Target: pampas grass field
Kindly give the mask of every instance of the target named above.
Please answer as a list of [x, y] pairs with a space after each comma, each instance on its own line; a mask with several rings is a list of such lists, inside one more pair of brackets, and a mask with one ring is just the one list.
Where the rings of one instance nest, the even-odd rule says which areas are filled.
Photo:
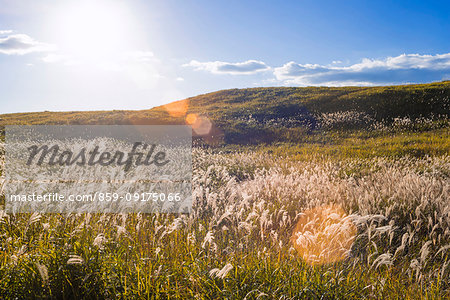
[[444, 299], [450, 297], [450, 159], [449, 155], [386, 157], [351, 157], [338, 159], [325, 155], [312, 154], [302, 159], [292, 159], [260, 151], [218, 151], [196, 147], [193, 151], [193, 209], [191, 214], [10, 214], [0, 212], [0, 297], [11, 299], [36, 298], [71, 299], [75, 298], [108, 299], [187, 299], [362, 299]]
[[[377, 87], [280, 87], [225, 90], [198, 96], [142, 111], [48, 112], [8, 114], [0, 116], [0, 139], [4, 140], [3, 125], [65, 125], [88, 124], [95, 125], [186, 124], [192, 127], [192, 210], [188, 213], [12, 213], [0, 209], [0, 299], [450, 299], [450, 81], [429, 84]], [[6, 194], [4, 172], [4, 145], [0, 144], [1, 193]], [[74, 190], [79, 193], [83, 188], [75, 185]], [[176, 166], [168, 172], [181, 171]], [[27, 167], [22, 174], [29, 175]]]

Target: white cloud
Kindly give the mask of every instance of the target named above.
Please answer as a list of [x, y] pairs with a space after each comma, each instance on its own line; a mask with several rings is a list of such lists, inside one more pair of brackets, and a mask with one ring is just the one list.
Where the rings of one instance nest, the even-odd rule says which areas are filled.
[[0, 38], [0, 53], [8, 55], [22, 55], [34, 52], [42, 52], [51, 51], [55, 50], [55, 46], [37, 41], [25, 34], [10, 34], [13, 32], [9, 30], [0, 31], [1, 36], [6, 34], [6, 36]]
[[209, 72], [215, 74], [228, 74], [237, 75], [241, 74], [250, 75], [269, 70], [273, 71], [276, 82], [281, 85], [296, 85], [305, 86], [310, 85], [317, 86], [321, 85], [334, 86], [357, 85], [363, 86], [429, 82], [450, 79], [450, 53], [431, 55], [407, 54], [381, 59], [364, 59], [359, 63], [349, 65], [337, 60], [328, 65], [310, 64], [300, 64], [292, 61], [287, 63], [280, 67], [273, 68], [260, 61], [252, 60], [235, 63], [231, 63], [219, 61], [205, 62], [201, 62], [194, 60], [182, 66]]
[[437, 81], [450, 78], [450, 53], [445, 54], [429, 55], [409, 54], [405, 54], [394, 57], [390, 57], [383, 59], [363, 59], [361, 63], [354, 64], [349, 66], [327, 66], [315, 64], [299, 64], [294, 62], [290, 62], [280, 67], [274, 69], [274, 74], [277, 79], [285, 84], [292, 85], [329, 85], [333, 86], [354, 85], [402, 84], [400, 83], [423, 82]]
[[269, 70], [270, 69], [263, 61], [249, 60], [244, 62], [232, 63], [219, 61], [209, 62], [200, 62], [193, 59], [190, 63], [182, 65], [185, 67], [192, 67], [197, 70], [207, 71], [216, 74], [227, 74], [238, 75], [243, 74], [247, 75], [254, 74], [258, 72]]

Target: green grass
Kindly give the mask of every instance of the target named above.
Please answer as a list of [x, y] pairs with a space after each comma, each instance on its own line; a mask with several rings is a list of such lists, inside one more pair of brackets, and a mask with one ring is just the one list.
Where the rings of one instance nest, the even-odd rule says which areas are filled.
[[[287, 249], [277, 249], [267, 244], [267, 255], [243, 250], [232, 254], [216, 256], [201, 248], [199, 244], [192, 245], [186, 242], [188, 230], [179, 230], [163, 237], [165, 246], [160, 253], [156, 254], [156, 245], [161, 237], [155, 231], [158, 217], [144, 216], [146, 223], [138, 233], [135, 228], [139, 218], [135, 215], [128, 215], [126, 225], [129, 236], [116, 239], [116, 228], [112, 225], [121, 217], [109, 216], [99, 222], [101, 216], [95, 215], [86, 223], [86, 215], [74, 216], [53, 215], [44, 217], [38, 222], [27, 225], [28, 215], [19, 215], [9, 222], [2, 223], [1, 232], [15, 240], [8, 242], [2, 241], [3, 247], [0, 258], [0, 296], [7, 299], [40, 298], [70, 299], [79, 298], [145, 298], [160, 299], [173, 298], [182, 299], [198, 297], [210, 299], [226, 298], [239, 299], [246, 297], [267, 299], [283, 297], [290, 299], [359, 299], [363, 297], [396, 299], [399, 295], [403, 299], [443, 299], [449, 294], [442, 294], [442, 282], [436, 282], [430, 286], [422, 287], [406, 276], [392, 268], [370, 271], [359, 266], [350, 269], [346, 262], [322, 266], [309, 266], [297, 258], [289, 255]], [[211, 278], [208, 271], [216, 267], [220, 268], [227, 262], [236, 266], [225, 279]], [[111, 241], [100, 250], [92, 244], [98, 232], [103, 232]], [[83, 265], [68, 265], [69, 253], [76, 253], [85, 259]], [[37, 264], [45, 265], [49, 273], [48, 282], [41, 277]], [[17, 248], [26, 246], [26, 251], [11, 263], [11, 256], [17, 254]], [[188, 233], [200, 235], [197, 224], [193, 224]], [[52, 224], [48, 230], [41, 229], [44, 223]], [[225, 237], [216, 237], [219, 241], [226, 242]], [[251, 245], [262, 250], [264, 245]], [[384, 282], [381, 290], [379, 282]]]
[[[419, 233], [405, 256], [397, 259], [394, 265], [373, 269], [368, 264], [354, 260], [360, 256], [366, 258], [373, 254], [392, 251], [387, 244], [388, 236], [382, 236], [367, 245], [362, 234], [360, 241], [354, 245], [353, 257], [338, 263], [315, 266], [308, 265], [291, 250], [288, 240], [292, 229], [292, 225], [281, 228], [274, 227], [284, 244], [280, 247], [273, 243], [268, 231], [261, 239], [258, 232], [248, 235], [235, 229], [236, 223], [227, 223], [229, 230], [216, 229], [214, 233], [218, 251], [202, 245], [207, 231], [214, 227], [221, 212], [204, 211], [202, 205], [197, 205], [196, 217], [184, 218], [182, 225], [170, 230], [174, 220], [182, 216], [178, 215], [106, 214], [11, 214], [2, 216], [0, 224], [0, 296], [5, 299], [45, 298], [62, 299], [86, 298], [91, 299], [109, 299], [113, 298], [134, 299], [184, 299], [191, 298], [214, 299], [224, 298], [235, 299], [271, 299], [275, 298], [294, 299], [412, 299], [444, 299], [450, 296], [450, 284], [448, 277], [422, 281], [420, 285], [414, 275], [409, 276], [402, 270], [410, 265], [409, 260], [420, 254], [420, 243], [428, 239], [430, 231], [425, 229]], [[254, 158], [247, 161], [237, 158], [232, 153], [210, 154], [212, 159], [196, 163], [197, 174], [203, 174], [212, 167], [220, 173], [207, 175], [212, 181], [205, 185], [218, 191], [226, 186], [228, 176], [237, 179], [239, 174], [253, 174], [281, 163], [289, 162], [280, 157], [261, 157], [255, 149], [240, 150]], [[335, 161], [342, 165], [343, 177], [353, 176], [360, 177], [373, 173], [377, 162], [372, 159], [355, 160], [349, 157]], [[297, 207], [284, 207], [274, 194], [265, 200], [269, 202], [268, 208], [275, 217], [282, 208], [292, 215]], [[429, 260], [427, 270], [437, 270], [449, 261], [449, 251]], [[214, 268], [221, 268], [227, 263], [233, 264], [233, 268], [225, 278], [215, 278], [208, 273]], [[390, 213], [395, 217], [414, 215], [414, 211], [394, 211]], [[84, 260], [79, 264], [68, 264], [71, 255], [78, 255]], [[100, 234], [105, 238], [104, 244], [99, 245], [94, 242]], [[426, 160], [416, 165], [417, 170], [428, 165]], [[394, 246], [402, 235], [401, 231], [395, 234]], [[48, 278], [39, 271], [40, 266], [45, 266]], [[435, 212], [423, 211], [425, 220]], [[281, 150], [291, 151], [289, 146], [275, 148]], [[449, 169], [443, 169], [443, 176], [449, 176]], [[436, 174], [436, 169], [424, 172]], [[401, 163], [408, 166], [410, 160]], [[295, 198], [293, 194], [282, 195]], [[444, 240], [441, 245], [449, 242]]]
[[286, 142], [246, 146], [236, 145], [227, 145], [217, 149], [217, 151], [232, 153], [238, 151], [254, 151], [282, 157], [288, 160], [306, 160], [320, 156], [327, 157], [332, 157], [336, 159], [386, 157], [397, 158], [405, 156], [417, 157], [446, 155], [450, 155], [450, 131], [447, 127], [443, 129], [415, 133], [417, 132], [379, 133], [362, 131], [344, 132], [326, 132], [314, 135], [307, 135], [302, 139], [295, 142]]
[[[178, 116], [171, 116], [165, 105], [146, 110], [136, 111], [126, 111], [50, 112], [21, 113], [0, 115], [0, 125], [43, 124], [186, 124], [185, 116], [190, 113], [205, 116], [213, 125], [212, 134], [227, 144], [251, 144], [297, 141], [308, 135], [323, 131], [317, 125], [319, 117], [323, 114], [349, 111], [358, 113], [374, 122], [390, 125], [395, 118], [430, 118], [434, 125], [421, 125], [417, 128], [409, 128], [418, 131], [448, 126], [448, 119], [450, 115], [450, 80], [437, 83], [414, 85], [375, 87], [344, 87], [340, 88], [322, 87], [309, 87], [305, 88], [283, 87], [240, 89], [225, 90], [198, 96], [175, 102], [174, 107], [184, 107], [186, 111], [181, 110]], [[362, 129], [368, 130], [367, 124], [337, 124], [339, 129], [357, 130]], [[289, 120], [294, 120], [295, 124], [284, 124]], [[254, 121], [249, 123], [249, 118]]]
[[[133, 214], [2, 214], [0, 218], [0, 299], [190, 299], [364, 299], [448, 299], [450, 295], [450, 251], [444, 246], [450, 244], [449, 219], [444, 197], [448, 196], [450, 141], [448, 118], [450, 82], [429, 84], [387, 87], [307, 88], [263, 88], [221, 91], [188, 99], [188, 112], [207, 117], [224, 140], [214, 147], [202, 141], [194, 151], [194, 187], [197, 192], [193, 215]], [[338, 203], [349, 213], [357, 213], [362, 216], [383, 215], [387, 219], [380, 221], [368, 221], [358, 228], [358, 236], [347, 259], [336, 263], [310, 266], [291, 248], [290, 238], [299, 213], [316, 204]], [[0, 115], [0, 124], [185, 124], [184, 116], [171, 118], [163, 106], [144, 111], [46, 112]], [[350, 123], [328, 128], [303, 126], [304, 119], [315, 123], [322, 113], [357, 111], [386, 126], [373, 130], [372, 124]], [[373, 268], [374, 260], [383, 252], [392, 255], [392, 263]], [[228, 263], [234, 267], [223, 279], [209, 274], [215, 268], [221, 269]], [[392, 223], [393, 229], [368, 239], [369, 226], [380, 229]], [[424, 244], [430, 251], [418, 272], [410, 266], [423, 255]], [[404, 235], [412, 232], [406, 248], [396, 255]], [[248, 233], [240, 227], [253, 212], [257, 216], [247, 222], [252, 226]], [[394, 118], [410, 118], [413, 122], [397, 126]], [[213, 243], [204, 243], [209, 231], [214, 234]], [[282, 123], [290, 118], [300, 121], [293, 126]], [[433, 119], [429, 122], [415, 122], [419, 117]], [[254, 198], [245, 205], [246, 192]], [[229, 210], [233, 212], [229, 218], [220, 218]], [[74, 255], [82, 259], [68, 264]], [[269, 122], [280, 118], [281, 126]], [[290, 222], [281, 222], [285, 213]], [[266, 216], [271, 223], [261, 221]]]

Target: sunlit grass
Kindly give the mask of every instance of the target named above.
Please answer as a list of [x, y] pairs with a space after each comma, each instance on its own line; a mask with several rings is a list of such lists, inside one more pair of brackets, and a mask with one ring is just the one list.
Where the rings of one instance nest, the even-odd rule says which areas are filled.
[[[193, 209], [191, 215], [155, 214], [0, 214], [0, 298], [11, 299], [34, 298], [72, 299], [76, 298], [213, 299], [450, 299], [450, 137], [448, 117], [450, 82], [432, 84], [389, 87], [305, 88], [263, 88], [220, 91], [145, 111], [117, 111], [8, 114], [0, 116], [0, 124], [191, 124], [204, 138], [193, 151]], [[324, 259], [318, 262], [308, 259], [317, 249], [291, 238], [299, 230], [304, 235], [321, 239], [320, 251]], [[302, 217], [323, 207], [340, 207], [337, 214], [327, 214], [311, 228], [302, 223]], [[330, 260], [337, 244], [326, 241], [340, 235], [342, 227], [351, 229], [337, 256]], [[3, 149], [0, 151], [3, 166]]]
[[[211, 299], [224, 298], [335, 298], [356, 299], [365, 298], [444, 299], [450, 295], [449, 268], [449, 187], [449, 156], [422, 158], [404, 157], [396, 160], [382, 157], [335, 160], [319, 156], [315, 159], [286, 161], [283, 157], [272, 156], [256, 151], [224, 154], [195, 149], [194, 154], [194, 209], [192, 215], [94, 214], [34, 214], [2, 215], [0, 225], [0, 291], [2, 298], [48, 297], [59, 298], [207, 298]], [[333, 263], [311, 264], [300, 256], [290, 239], [298, 220], [307, 210], [329, 204], [336, 203], [348, 214], [358, 231], [349, 253]]]

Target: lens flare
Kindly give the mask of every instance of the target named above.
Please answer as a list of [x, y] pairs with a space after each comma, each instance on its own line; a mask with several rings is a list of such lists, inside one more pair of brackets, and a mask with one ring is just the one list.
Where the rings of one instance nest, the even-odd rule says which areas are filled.
[[209, 135], [211, 132], [212, 126], [213, 128], [212, 123], [207, 117], [194, 114], [188, 114], [186, 117], [186, 123], [192, 126], [193, 131], [198, 135], [203, 136]]
[[171, 117], [183, 117], [186, 115], [188, 108], [189, 104], [187, 99], [179, 101], [174, 102], [164, 105], [164, 107]]
[[197, 118], [197, 114], [195, 114], [191, 113], [186, 116], [186, 123], [190, 125], [194, 125], [195, 124], [198, 117]]
[[346, 258], [350, 252], [354, 240], [356, 236], [357, 230], [350, 217], [346, 214], [342, 208], [336, 205], [325, 205], [305, 211], [300, 218], [295, 228], [291, 238], [291, 242], [301, 258], [311, 265], [317, 265], [337, 262]]

